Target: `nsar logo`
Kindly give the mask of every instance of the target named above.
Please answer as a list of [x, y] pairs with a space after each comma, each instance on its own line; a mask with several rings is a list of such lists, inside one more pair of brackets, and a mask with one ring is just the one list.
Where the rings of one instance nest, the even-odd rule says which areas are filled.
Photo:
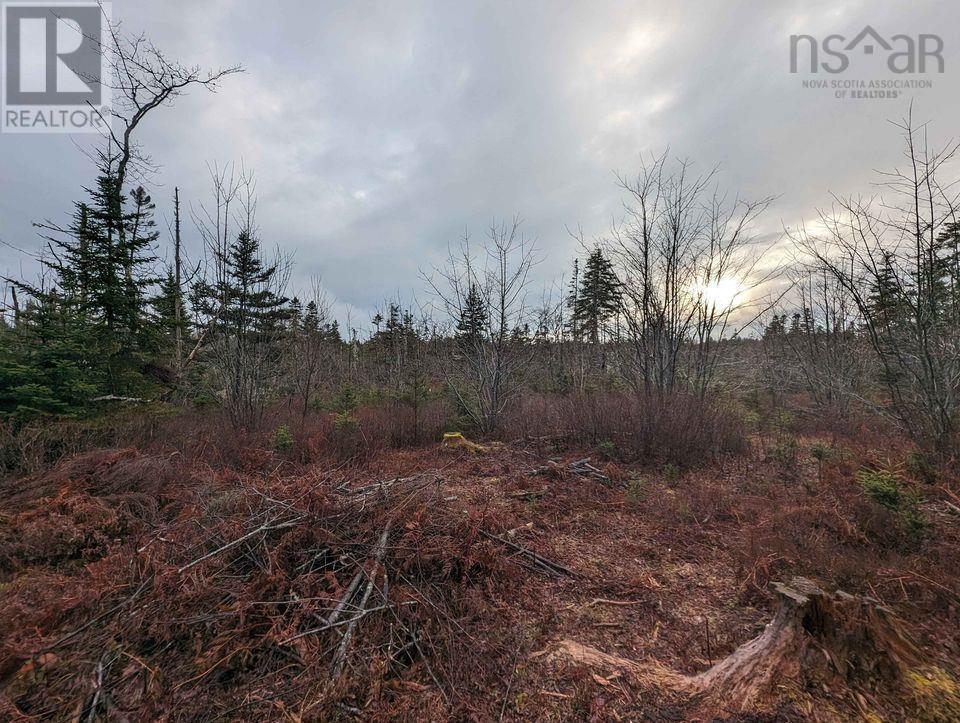
[[[831, 34], [820, 40], [810, 35], [790, 35], [790, 73], [804, 72], [817, 73], [821, 70], [831, 74], [843, 73], [851, 66], [851, 58], [857, 53], [867, 56], [878, 56], [886, 52], [886, 65], [890, 72], [897, 74], [944, 72], [943, 41], [940, 36], [933, 34], [920, 34], [916, 37], [903, 34], [896, 34], [887, 39], [869, 25], [850, 40], [839, 34]], [[805, 71], [801, 71], [799, 57], [802, 48], [806, 49], [808, 62]]]

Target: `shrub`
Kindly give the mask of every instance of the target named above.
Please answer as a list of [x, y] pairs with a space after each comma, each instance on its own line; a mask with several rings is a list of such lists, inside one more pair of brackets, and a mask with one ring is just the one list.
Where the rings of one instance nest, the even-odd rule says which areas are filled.
[[675, 483], [680, 478], [680, 470], [678, 466], [672, 462], [668, 462], [663, 468], [663, 473], [665, 481], [669, 484]]
[[334, 411], [342, 414], [354, 411], [360, 406], [360, 400], [358, 395], [352, 387], [348, 385], [342, 388], [335, 397], [333, 401], [333, 405]]
[[[824, 463], [834, 457], [834, 449], [829, 445], [822, 442], [814, 442], [810, 448], [810, 454], [817, 463], [817, 480], [819, 485], [823, 485], [823, 471]], [[805, 483], [808, 491], [814, 491]]]
[[450, 426], [449, 406], [442, 400], [422, 401], [416, 405], [399, 399], [361, 408], [356, 413], [365, 436], [372, 443], [383, 447], [398, 448], [416, 446], [438, 440], [445, 429]]
[[825, 462], [833, 457], [834, 451], [830, 445], [822, 442], [814, 442], [810, 448], [810, 453], [814, 460], [815, 460], [821, 465]]
[[646, 489], [646, 480], [642, 478], [633, 478], [629, 480], [626, 492], [626, 496], [629, 503], [636, 503], [643, 500]]
[[882, 468], [877, 470], [861, 469], [857, 474], [857, 481], [867, 494], [873, 501], [890, 510], [896, 512], [900, 510], [906, 498], [906, 494], [901, 482], [899, 474], [894, 470]]
[[293, 437], [287, 425], [280, 425], [273, 433], [271, 445], [274, 451], [282, 453], [288, 451], [293, 447], [294, 441]]
[[334, 415], [333, 427], [336, 432], [343, 434], [350, 434], [359, 429], [360, 424], [356, 416], [349, 411], [343, 411]]
[[793, 430], [796, 422], [795, 415], [790, 411], [781, 409], [776, 412], [775, 419], [775, 425], [778, 431], [785, 433]]
[[438, 440], [450, 423], [449, 407], [441, 400], [432, 400], [415, 406], [404, 401], [390, 400], [357, 407], [353, 410], [345, 410], [333, 415], [328, 435], [318, 447], [318, 451], [329, 450], [336, 458], [358, 460], [368, 458], [383, 450], [417, 446]]
[[772, 446], [769, 452], [769, 456], [781, 466], [792, 468], [796, 463], [799, 450], [799, 445], [796, 439], [792, 437], [787, 437]]
[[927, 455], [919, 451], [913, 451], [907, 457], [905, 461], [905, 466], [906, 470], [910, 475], [927, 484], [935, 484], [937, 480], [937, 473], [935, 467], [930, 461]]
[[919, 508], [920, 498], [918, 494], [904, 485], [899, 471], [889, 467], [874, 469], [861, 469], [857, 474], [857, 481], [869, 498], [878, 504], [896, 514], [909, 532], [914, 534], [920, 532], [925, 524]]
[[629, 392], [598, 391], [557, 397], [530, 395], [521, 400], [504, 419], [504, 435], [513, 439], [532, 436], [548, 436], [567, 444], [581, 447], [596, 446], [624, 461], [651, 460], [683, 466], [703, 463], [722, 454], [743, 452], [747, 445], [742, 418], [724, 403], [681, 393], [640, 395]]

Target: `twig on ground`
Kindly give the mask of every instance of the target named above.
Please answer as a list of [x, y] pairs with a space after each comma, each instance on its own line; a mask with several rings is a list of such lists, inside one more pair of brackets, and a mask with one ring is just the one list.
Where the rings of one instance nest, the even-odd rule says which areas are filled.
[[520, 545], [502, 537], [480, 530], [482, 534], [490, 539], [495, 540], [509, 547], [531, 559], [547, 572], [551, 574], [573, 577], [578, 576], [575, 572], [569, 568], [561, 564], [544, 557]]
[[529, 490], [525, 490], [509, 493], [508, 496], [514, 499], [525, 500], [529, 500], [538, 498], [544, 496], [550, 490], [547, 488], [540, 488], [542, 489]]
[[271, 522], [265, 522], [253, 530], [238, 538], [178, 568], [178, 573], [182, 573], [200, 563], [232, 548], [250, 538], [262, 533], [291, 527], [296, 525], [303, 521], [304, 517], [299, 517], [282, 523], [274, 524]]
[[595, 598], [588, 603], [587, 603], [585, 607], [592, 607], [596, 605], [602, 604], [618, 606], [631, 606], [640, 604], [644, 601], [638, 600], [627, 600], [623, 601], [600, 598]]

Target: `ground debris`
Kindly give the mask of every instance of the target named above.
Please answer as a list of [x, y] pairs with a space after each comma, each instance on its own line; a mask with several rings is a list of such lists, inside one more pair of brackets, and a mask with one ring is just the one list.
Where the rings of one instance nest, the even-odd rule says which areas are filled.
[[591, 459], [588, 457], [575, 460], [564, 464], [554, 460], [550, 460], [545, 464], [533, 470], [532, 474], [537, 475], [558, 476], [568, 471], [582, 477], [586, 477], [612, 488], [625, 488], [625, 483], [615, 480], [598, 468], [591, 464]]
[[[856, 717], [951, 719], [957, 689], [952, 661], [956, 594], [953, 579], [916, 554], [876, 552], [863, 520], [852, 515], [864, 501], [859, 487], [834, 480], [815, 497], [739, 460], [726, 471], [693, 469], [672, 485], [642, 466], [592, 465], [582, 451], [547, 466], [545, 485], [532, 485], [529, 470], [544, 458], [524, 441], [452, 455], [443, 445], [388, 452], [359, 464], [293, 463], [257, 449], [242, 463], [213, 466], [207, 460], [131, 450], [102, 450], [67, 459], [54, 469], [0, 490], [8, 504], [0, 520], [0, 713], [3, 719], [358, 719], [455, 720], [618, 719], [848, 719]], [[860, 569], [848, 596], [794, 582], [771, 588], [770, 579], [789, 580], [814, 558], [833, 582]], [[945, 513], [930, 541], [949, 568], [957, 527]], [[616, 480], [638, 475], [647, 480], [634, 494], [594, 475]], [[770, 618], [785, 621], [756, 636]], [[916, 663], [912, 639], [925, 657]]]

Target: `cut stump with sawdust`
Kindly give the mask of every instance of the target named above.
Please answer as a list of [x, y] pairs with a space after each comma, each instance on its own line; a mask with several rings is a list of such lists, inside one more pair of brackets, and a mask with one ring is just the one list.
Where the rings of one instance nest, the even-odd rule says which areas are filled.
[[444, 448], [461, 449], [475, 454], [487, 451], [486, 447], [466, 439], [462, 433], [458, 432], [449, 432], [443, 434], [442, 444]]
[[862, 709], [869, 698], [899, 689], [909, 671], [920, 663], [920, 655], [889, 610], [872, 598], [850, 595], [841, 591], [829, 594], [807, 578], [796, 577], [789, 584], [772, 583], [779, 602], [775, 616], [760, 635], [742, 645], [730, 655], [699, 675], [684, 675], [655, 662], [641, 662], [613, 656], [569, 640], [559, 642], [550, 656], [553, 660], [565, 660], [594, 669], [614, 670], [629, 677], [644, 686], [662, 688], [699, 697], [704, 705], [733, 712], [760, 709], [780, 695], [779, 688], [792, 685], [797, 689], [814, 686], [836, 693], [849, 693], [854, 704]]

